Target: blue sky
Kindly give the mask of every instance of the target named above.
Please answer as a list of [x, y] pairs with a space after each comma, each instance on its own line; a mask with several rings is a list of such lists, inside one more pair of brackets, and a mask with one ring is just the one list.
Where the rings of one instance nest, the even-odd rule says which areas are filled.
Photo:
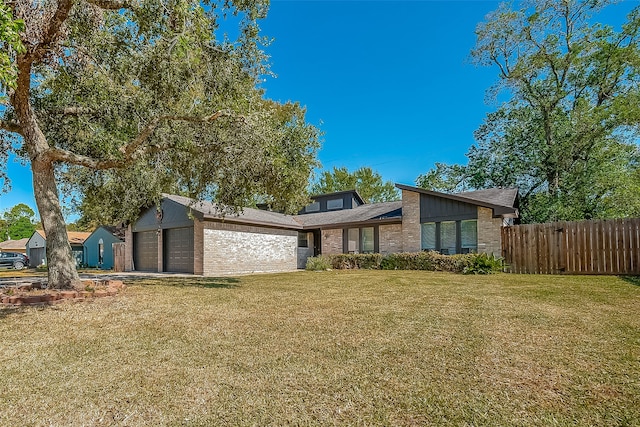
[[[435, 162], [466, 163], [465, 153], [474, 142], [473, 132], [481, 123], [487, 112], [494, 110], [497, 105], [485, 103], [485, 92], [497, 79], [496, 69], [473, 66], [469, 60], [469, 53], [475, 43], [475, 27], [491, 11], [497, 8], [498, 1], [444, 1], [272, 0], [268, 17], [261, 25], [263, 34], [275, 40], [266, 50], [271, 56], [271, 68], [278, 78], [267, 77], [263, 85], [268, 99], [298, 101], [307, 108], [307, 120], [325, 132], [319, 158], [324, 168], [346, 166], [350, 171], [366, 165], [379, 172], [385, 180], [412, 185], [418, 176], [432, 168]], [[14, 190], [0, 196], [0, 212], [22, 202], [35, 208], [29, 170], [11, 162], [8, 168]], [[638, 1], [627, 1], [609, 8], [601, 17], [604, 23], [619, 24]]]

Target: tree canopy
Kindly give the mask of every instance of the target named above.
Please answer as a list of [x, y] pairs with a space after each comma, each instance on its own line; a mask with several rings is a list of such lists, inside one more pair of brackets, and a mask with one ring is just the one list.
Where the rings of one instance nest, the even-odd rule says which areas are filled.
[[[100, 212], [102, 220], [132, 220], [142, 207], [158, 200], [162, 192], [172, 191], [199, 199], [215, 200], [228, 211], [238, 210], [259, 195], [281, 210], [294, 211], [307, 202], [306, 187], [311, 171], [316, 165], [318, 130], [304, 121], [305, 110], [295, 103], [282, 104], [266, 99], [258, 84], [268, 69], [257, 22], [266, 16], [268, 0], [205, 1], [173, 0], [64, 0], [45, 2], [18, 0], [9, 4], [13, 17], [25, 22], [20, 37], [26, 51], [14, 55], [15, 87], [7, 87], [4, 116], [0, 121], [0, 140], [5, 148], [31, 164], [36, 200], [46, 234], [50, 282], [64, 287], [77, 280], [58, 196], [58, 185], [84, 208]], [[228, 29], [225, 16], [234, 16], [240, 28], [235, 41], [219, 34]]]
[[431, 189], [452, 191], [499, 186], [516, 186], [520, 189], [522, 219], [527, 222], [632, 216], [640, 216], [640, 153], [637, 142], [640, 119], [640, 52], [638, 42], [640, 27], [640, 12], [636, 7], [619, 32], [607, 25], [594, 23], [596, 14], [610, 1], [539, 0], [525, 3], [519, 10], [503, 4], [478, 26], [476, 47], [471, 51], [475, 64], [496, 67], [500, 80], [487, 92], [491, 97], [502, 91], [510, 99], [488, 116], [475, 134], [476, 144], [469, 149], [467, 165], [441, 165], [418, 178], [417, 184]]
[[12, 207], [3, 214], [2, 222], [0, 222], [0, 240], [17, 240], [30, 237], [35, 230], [35, 225], [33, 224], [35, 213], [28, 205], [22, 203]]
[[368, 167], [362, 167], [350, 173], [346, 167], [334, 168], [330, 171], [326, 171], [322, 172], [318, 180], [311, 187], [310, 192], [314, 194], [319, 194], [350, 190], [356, 190], [367, 202], [372, 203], [399, 200], [399, 192], [391, 181], [383, 181], [382, 176]]

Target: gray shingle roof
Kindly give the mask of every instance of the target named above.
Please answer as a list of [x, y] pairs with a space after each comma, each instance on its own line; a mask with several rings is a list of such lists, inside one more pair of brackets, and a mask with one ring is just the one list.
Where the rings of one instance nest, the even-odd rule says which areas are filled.
[[401, 215], [402, 201], [395, 201], [393, 202], [386, 202], [370, 204], [363, 204], [352, 209], [348, 209], [326, 212], [322, 212], [294, 216], [298, 222], [302, 223], [305, 228], [361, 222], [378, 219], [391, 217], [400, 219]]
[[216, 204], [206, 201], [196, 201], [187, 197], [165, 194], [164, 197], [182, 205], [189, 207], [197, 213], [201, 214], [205, 219], [216, 219], [250, 224], [263, 225], [296, 229], [300, 229], [301, 225], [292, 216], [274, 212], [261, 210], [250, 208], [243, 208], [242, 212], [238, 214], [226, 214]]
[[456, 195], [479, 201], [485, 202], [499, 206], [514, 207], [515, 200], [518, 193], [518, 188], [492, 188], [490, 189], [485, 189], [468, 192], [456, 193]]

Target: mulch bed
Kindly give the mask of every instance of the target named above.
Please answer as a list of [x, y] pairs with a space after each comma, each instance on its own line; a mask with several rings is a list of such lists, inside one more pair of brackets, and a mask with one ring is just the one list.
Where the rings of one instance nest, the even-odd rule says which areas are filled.
[[13, 306], [50, 305], [57, 304], [69, 301], [81, 301], [110, 296], [115, 296], [127, 287], [121, 280], [82, 280], [83, 290], [71, 290], [49, 289], [40, 282], [34, 282], [30, 284], [22, 284], [4, 288], [0, 290], [0, 306]]

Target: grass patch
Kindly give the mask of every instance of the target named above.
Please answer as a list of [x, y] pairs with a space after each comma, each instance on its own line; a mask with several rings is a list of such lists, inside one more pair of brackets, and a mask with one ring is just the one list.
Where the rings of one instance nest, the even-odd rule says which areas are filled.
[[168, 278], [131, 281], [123, 295], [80, 304], [65, 304], [44, 308], [0, 309], [0, 402], [0, 425], [415, 425], [640, 425], [640, 287], [617, 277], [578, 277], [506, 275], [470, 276], [414, 271], [369, 271], [359, 270], [246, 276], [239, 278]]

